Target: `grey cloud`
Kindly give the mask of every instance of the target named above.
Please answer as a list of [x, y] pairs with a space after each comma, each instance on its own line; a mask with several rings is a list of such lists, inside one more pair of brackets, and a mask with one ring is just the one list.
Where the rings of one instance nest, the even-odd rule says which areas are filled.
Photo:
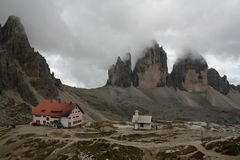
[[[8, 16], [13, 14], [21, 17], [30, 40], [33, 47], [43, 52], [51, 67], [64, 82], [82, 87], [97, 87], [105, 84], [107, 76], [107, 70], [110, 65], [116, 61], [117, 56], [124, 56], [126, 52], [132, 52], [133, 64], [140, 55], [145, 46], [149, 45], [154, 38], [168, 51], [169, 65], [172, 65], [174, 60], [179, 56], [184, 48], [192, 48], [201, 54], [206, 57], [217, 56], [218, 63], [210, 59], [209, 67], [213, 66], [221, 72], [225, 73], [224, 67], [229, 67], [230, 71], [229, 61], [238, 65], [240, 61], [240, 33], [239, 29], [240, 23], [240, 1], [236, 0], [210, 0], [145, 0], [124, 0], [120, 1], [114, 0], [55, 0], [49, 1], [45, 0], [41, 1], [31, 0], [9, 0], [0, 2], [0, 23], [4, 23]], [[58, 61], [51, 60], [58, 57], [62, 57]], [[234, 83], [238, 83], [236, 78], [232, 78]], [[236, 74], [231, 76], [239, 77]]]

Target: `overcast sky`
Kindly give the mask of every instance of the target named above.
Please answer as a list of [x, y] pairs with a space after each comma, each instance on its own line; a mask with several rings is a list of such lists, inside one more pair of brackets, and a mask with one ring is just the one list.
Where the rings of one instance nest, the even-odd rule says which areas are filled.
[[184, 49], [188, 48], [196, 50], [206, 58], [209, 66], [217, 69], [221, 75], [226, 74], [230, 82], [236, 84], [240, 84], [240, 0], [130, 0], [43, 0], [0, 0], [0, 23], [4, 24], [9, 15], [15, 15], [20, 17], [27, 33], [32, 46], [42, 54], [46, 58], [51, 70], [55, 72], [56, 77], [61, 78], [62, 82], [74, 86], [88, 88], [93, 88], [102, 86], [106, 83], [107, 77], [107, 70], [116, 60], [117, 56], [124, 56], [126, 52], [131, 52], [134, 63], [141, 54], [141, 50], [154, 39], [165, 49], [168, 55], [168, 63], [170, 72], [174, 62]]

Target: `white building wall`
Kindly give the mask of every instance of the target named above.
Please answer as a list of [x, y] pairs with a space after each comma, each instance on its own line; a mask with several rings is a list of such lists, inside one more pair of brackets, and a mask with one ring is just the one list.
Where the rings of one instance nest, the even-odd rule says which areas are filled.
[[55, 121], [56, 119], [58, 122], [59, 118], [52, 117], [48, 116], [39, 116], [33, 115], [33, 122], [38, 123], [38, 121], [40, 125], [51, 125], [51, 122]]
[[139, 128], [137, 123], [134, 124], [134, 129], [137, 130]]
[[69, 127], [78, 126], [82, 124], [83, 120], [83, 115], [81, 111], [77, 106], [75, 109], [73, 109], [71, 113], [68, 117]]
[[135, 130], [139, 129], [146, 130], [150, 130], [151, 128], [151, 124], [149, 123], [143, 123], [145, 124], [138, 123], [134, 123], [134, 128]]
[[50, 116], [39, 116], [33, 115], [33, 122], [35, 123], [39, 123], [41, 125], [51, 125], [51, 122], [54, 122], [56, 120], [61, 122], [64, 127], [69, 127], [78, 126], [82, 124], [83, 122], [83, 114], [79, 108], [77, 107], [73, 109], [71, 113], [70, 113], [68, 117], [55, 118]]
[[33, 122], [35, 123], [39, 122], [39, 124], [42, 124], [43, 122], [43, 117], [41, 116], [37, 116], [33, 115]]

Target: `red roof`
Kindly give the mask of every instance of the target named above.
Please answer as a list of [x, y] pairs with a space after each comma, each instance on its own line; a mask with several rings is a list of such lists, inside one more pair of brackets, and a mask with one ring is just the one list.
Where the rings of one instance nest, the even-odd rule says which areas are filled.
[[78, 107], [81, 111], [83, 113], [84, 113], [83, 111], [78, 104], [71, 103], [57, 102], [41, 102], [35, 107], [34, 108], [32, 112], [32, 115], [49, 116], [56, 117], [60, 117], [66, 115], [68, 115], [74, 108]]

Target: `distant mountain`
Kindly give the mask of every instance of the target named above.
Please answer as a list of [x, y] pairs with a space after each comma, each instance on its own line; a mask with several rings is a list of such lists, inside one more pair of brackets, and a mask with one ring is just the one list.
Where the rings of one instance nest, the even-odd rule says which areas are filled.
[[48, 65], [44, 57], [38, 52], [33, 49], [30, 44], [23, 26], [19, 18], [14, 16], [10, 16], [7, 21], [0, 29], [0, 124], [13, 123], [28, 123], [31, 119], [31, 108], [35, 106], [39, 101], [49, 101], [61, 99], [63, 101], [79, 103], [85, 112], [85, 118], [90, 121], [117, 120], [130, 120], [133, 113], [137, 108], [140, 112], [153, 115], [154, 120], [160, 119], [173, 120], [204, 121], [222, 123], [240, 123], [240, 87], [229, 84], [226, 76], [221, 77], [215, 69], [208, 69], [208, 64], [202, 56], [190, 52], [177, 60], [173, 67], [173, 71], [168, 74], [167, 61], [167, 53], [154, 40], [153, 44], [145, 49], [132, 71], [131, 53], [128, 53], [126, 57], [122, 59], [118, 57], [116, 64], [112, 65], [108, 72], [109, 77], [105, 86], [95, 89], [83, 89], [67, 86], [61, 83], [60, 79], [55, 78], [54, 73], [51, 73]]

